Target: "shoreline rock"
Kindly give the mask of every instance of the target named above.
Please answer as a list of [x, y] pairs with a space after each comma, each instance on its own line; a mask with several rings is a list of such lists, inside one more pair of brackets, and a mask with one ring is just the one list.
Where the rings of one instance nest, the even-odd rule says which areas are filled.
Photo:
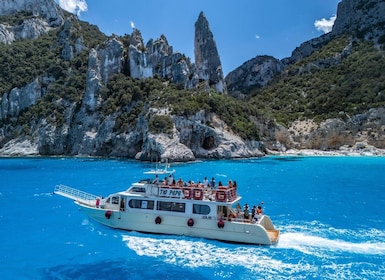
[[359, 142], [351, 147], [347, 146], [343, 146], [336, 150], [326, 150], [326, 151], [310, 149], [291, 149], [284, 151], [275, 151], [267, 150], [269, 155], [295, 156], [374, 156], [385, 156], [385, 149], [380, 149], [368, 144], [365, 142]]

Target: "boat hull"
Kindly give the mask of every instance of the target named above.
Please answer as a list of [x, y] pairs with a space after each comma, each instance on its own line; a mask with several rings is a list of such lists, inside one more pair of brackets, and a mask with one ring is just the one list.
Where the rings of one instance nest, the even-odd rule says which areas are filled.
[[238, 243], [242, 243], [264, 245], [271, 245], [278, 242], [279, 235], [279, 231], [273, 228], [269, 229], [271, 222], [268, 216], [263, 216], [261, 220], [257, 223], [248, 223], [224, 220], [218, 220], [214, 217], [210, 217], [198, 215], [187, 216], [183, 214], [179, 215], [164, 213], [159, 213], [139, 211], [129, 211], [109, 210], [93, 207], [79, 203], [77, 203], [87, 216], [99, 223], [109, 227], [120, 229], [159, 234], [181, 235], [205, 238]]

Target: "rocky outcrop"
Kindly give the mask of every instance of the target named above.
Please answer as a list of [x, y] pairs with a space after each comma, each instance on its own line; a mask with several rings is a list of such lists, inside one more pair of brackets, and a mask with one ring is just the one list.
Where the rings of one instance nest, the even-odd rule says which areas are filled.
[[271, 143], [265, 142], [268, 149], [274, 151], [285, 151], [291, 149], [309, 149], [327, 151], [331, 151], [356, 147], [357, 143], [366, 143], [371, 146], [378, 147], [385, 147], [385, 107], [379, 107], [381, 108], [371, 109], [363, 113], [352, 116], [344, 116], [340, 118], [329, 119], [317, 124], [312, 120], [294, 121], [287, 129], [283, 127], [276, 127], [274, 138], [278, 141]]
[[367, 39], [375, 39], [385, 34], [385, 2], [381, 0], [345, 0], [338, 3], [337, 16], [331, 33], [335, 35], [348, 32], [354, 34], [359, 37], [364, 37]]
[[226, 93], [227, 89], [223, 75], [221, 63], [213, 36], [209, 28], [209, 24], [203, 13], [200, 13], [199, 17], [195, 25], [195, 37], [194, 46], [195, 64], [191, 63], [189, 58], [178, 52], [173, 52], [173, 48], [169, 45], [165, 36], [163, 35], [155, 41], [150, 39], [145, 46], [140, 31], [135, 28], [131, 36], [128, 49], [129, 71], [131, 77], [138, 78], [144, 78], [155, 77], [164, 78], [184, 88], [189, 89], [196, 87], [199, 82], [204, 82], [208, 88], [214, 88], [217, 92]]
[[9, 16], [18, 14], [22, 12], [29, 14], [33, 17], [24, 19], [18, 25], [10, 25], [6, 23], [0, 24], [0, 42], [10, 44], [16, 40], [25, 39], [36, 39], [41, 35], [46, 33], [53, 28], [59, 27], [64, 22], [64, 15], [62, 10], [53, 0], [2, 0], [0, 3], [0, 16]]
[[72, 42], [72, 38], [71, 34], [75, 34], [76, 31], [74, 27], [74, 22], [78, 20], [74, 17], [74, 16], [70, 16], [72, 17], [67, 18], [64, 23], [58, 35], [58, 43], [63, 46], [62, 53], [62, 58], [65, 60], [69, 61], [72, 59], [81, 52], [85, 50], [87, 50], [87, 48], [84, 44], [84, 40], [82, 35], [79, 36], [75, 41], [76, 42]]
[[9, 31], [10, 27], [8, 25], [0, 24], [0, 42], [4, 43], [9, 45], [10, 44], [15, 41], [15, 35], [10, 29]]
[[129, 55], [129, 68], [130, 76], [136, 78], [150, 78], [154, 77], [163, 78], [169, 80], [175, 84], [182, 86], [184, 88], [191, 88], [195, 86], [197, 82], [195, 81], [193, 72], [194, 68], [189, 59], [179, 52], [173, 52], [173, 48], [169, 45], [165, 36], [163, 35], [155, 41], [151, 39], [148, 42], [145, 47], [140, 31], [135, 29], [131, 35], [128, 53]]
[[54, 1], [50, 0], [2, 0], [0, 3], [0, 16], [5, 16], [14, 15], [23, 12], [31, 13], [34, 17], [38, 17], [43, 19], [50, 27], [56, 27], [60, 26], [63, 22], [64, 16], [63, 11]]
[[[385, 2], [381, 0], [343, 0], [338, 4], [337, 17], [331, 32], [302, 43], [300, 46], [294, 49], [290, 57], [281, 60], [283, 67], [278, 68], [275, 63], [270, 65], [271, 70], [267, 64], [263, 71], [255, 72], [255, 68], [261, 62], [257, 59], [249, 61], [228, 74], [226, 78], [226, 83], [230, 92], [234, 93], [243, 87], [259, 87], [262, 79], [267, 84], [275, 76], [270, 73], [278, 73], [283, 71], [287, 67], [309, 56], [324, 46], [333, 39], [342, 34], [348, 34], [353, 37], [341, 53], [328, 58], [312, 62], [303, 68], [299, 70], [298, 75], [305, 71], [310, 73], [312, 68], [318, 69], [328, 67], [340, 63], [341, 59], [350, 54], [351, 46], [351, 42], [356, 38], [363, 38], [367, 40], [373, 40], [376, 44], [381, 36], [385, 36]], [[256, 79], [246, 77], [260, 77]], [[238, 81], [244, 81], [243, 83]]]
[[236, 92], [248, 87], [263, 87], [267, 85], [271, 80], [274, 76], [282, 72], [284, 68], [284, 65], [281, 61], [270, 56], [258, 56], [246, 62], [236, 69], [228, 74], [225, 81], [228, 86], [229, 92], [236, 93]]
[[34, 81], [22, 88], [15, 88], [11, 90], [9, 94], [4, 93], [0, 101], [0, 120], [4, 119], [8, 117], [14, 117], [19, 115], [20, 111], [36, 103], [38, 99], [40, 99], [43, 94], [40, 79], [35, 79]]
[[227, 93], [226, 83], [224, 79], [222, 67], [216, 45], [213, 35], [209, 27], [209, 24], [203, 12], [201, 12], [195, 25], [194, 53], [195, 57], [196, 73], [200, 81], [205, 81], [209, 87], [214, 87], [217, 92], [223, 93]]

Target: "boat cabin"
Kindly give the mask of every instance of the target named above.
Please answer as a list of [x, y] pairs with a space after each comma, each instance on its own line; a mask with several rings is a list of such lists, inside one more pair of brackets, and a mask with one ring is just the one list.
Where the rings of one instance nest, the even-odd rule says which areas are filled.
[[218, 189], [211, 189], [210, 187], [194, 186], [186, 186], [180, 187], [157, 183], [150, 179], [145, 179], [131, 185], [129, 189], [109, 196], [100, 203], [99, 207], [117, 211], [127, 211], [128, 208], [130, 212], [157, 211], [162, 211], [171, 212], [175, 215], [183, 215], [190, 214], [202, 216], [203, 219], [224, 219], [229, 220], [239, 218], [232, 206], [242, 198], [237, 195], [235, 188], [222, 187]]

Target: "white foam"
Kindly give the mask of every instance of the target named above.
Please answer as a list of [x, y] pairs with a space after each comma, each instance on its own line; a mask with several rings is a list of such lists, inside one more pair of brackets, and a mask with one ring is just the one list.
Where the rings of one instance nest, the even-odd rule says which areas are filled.
[[38, 193], [40, 194], [36, 193], [32, 196], [36, 197], [45, 196], [49, 197], [52, 196], [52, 193], [48, 192], [49, 193]]
[[182, 239], [152, 238], [123, 235], [123, 240], [131, 250], [135, 251], [138, 255], [157, 258], [161, 257], [165, 261], [175, 265], [193, 268], [204, 267], [229, 266], [241, 266], [253, 272], [264, 273], [277, 273], [283, 270], [294, 272], [299, 272], [303, 270], [315, 270], [308, 264], [292, 264], [279, 260], [273, 258], [266, 253], [269, 247], [249, 246], [242, 246], [238, 245], [231, 248], [215, 246], [216, 245], [200, 241], [186, 240]]
[[338, 252], [338, 251], [358, 254], [381, 255], [385, 255], [385, 242], [370, 242], [354, 243], [336, 239], [336, 240], [310, 235], [302, 233], [282, 233], [277, 248], [284, 248], [295, 249], [304, 253], [309, 254], [320, 254], [324, 255], [324, 251], [331, 251]]

